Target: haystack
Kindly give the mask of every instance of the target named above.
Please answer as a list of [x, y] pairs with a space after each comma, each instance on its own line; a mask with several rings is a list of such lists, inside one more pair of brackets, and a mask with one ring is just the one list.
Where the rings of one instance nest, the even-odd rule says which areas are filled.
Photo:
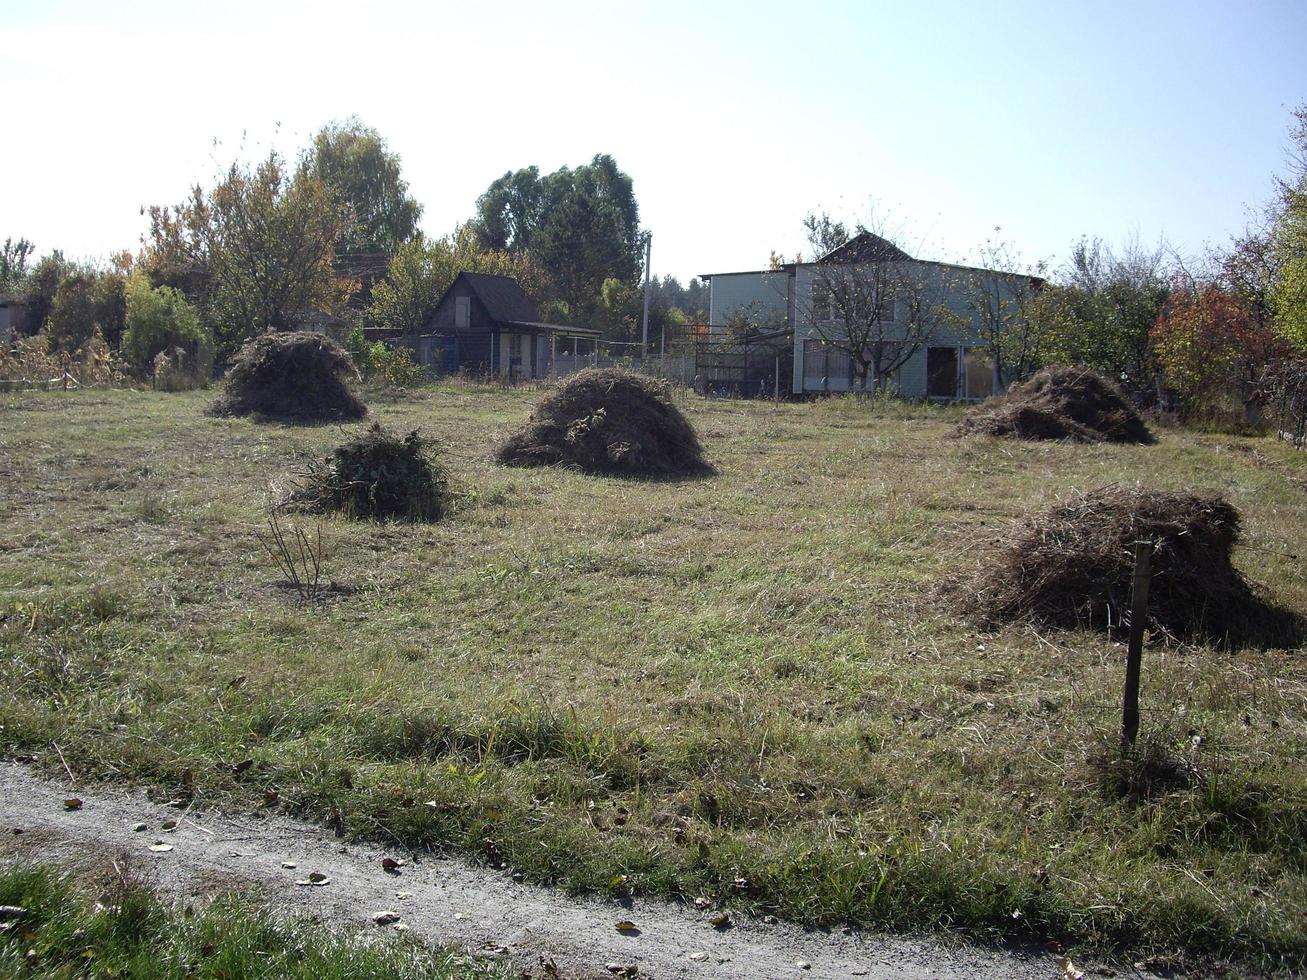
[[1089, 627], [1114, 631], [1128, 623], [1135, 542], [1142, 539], [1154, 543], [1148, 610], [1150, 624], [1176, 637], [1226, 643], [1292, 643], [1299, 631], [1296, 617], [1266, 605], [1232, 564], [1230, 555], [1240, 533], [1240, 515], [1230, 503], [1217, 494], [1172, 492], [1112, 486], [1077, 495], [1015, 529], [994, 557], [987, 559], [976, 577], [958, 591], [965, 609], [990, 625], [1020, 619], [1060, 628]]
[[437, 521], [448, 510], [450, 495], [448, 472], [435, 458], [431, 445], [415, 430], [402, 437], [392, 434], [375, 422], [365, 433], [337, 447], [324, 461], [311, 465], [306, 481], [291, 495], [289, 503], [306, 510], [341, 513], [351, 518], [384, 520]]
[[351, 392], [348, 382], [357, 375], [352, 360], [344, 350], [325, 336], [304, 332], [282, 332], [260, 335], [243, 346], [225, 380], [223, 391], [209, 410], [215, 415], [250, 415], [258, 418], [302, 422], [323, 422], [360, 419], [366, 414], [366, 406]]
[[955, 435], [986, 434], [998, 437], [1035, 440], [1068, 440], [1087, 443], [1106, 442], [1148, 444], [1156, 441], [1139, 415], [1116, 386], [1090, 369], [1083, 367], [1046, 368], [1002, 395], [988, 399], [969, 413], [954, 430]]
[[654, 380], [618, 369], [587, 369], [565, 380], [536, 406], [525, 428], [505, 442], [496, 456], [502, 464], [522, 466], [563, 465], [590, 473], [637, 477], [670, 478], [703, 475], [713, 472], [689, 420], [670, 402], [665, 385]]

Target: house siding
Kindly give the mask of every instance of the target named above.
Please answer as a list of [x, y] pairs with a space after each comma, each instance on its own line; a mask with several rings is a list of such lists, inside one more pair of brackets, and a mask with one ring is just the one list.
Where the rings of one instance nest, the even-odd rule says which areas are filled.
[[785, 271], [723, 274], [711, 276], [709, 320], [712, 331], [716, 333], [724, 331], [729, 321], [738, 315], [745, 315], [758, 327], [776, 327], [786, 325], [788, 314], [787, 294], [789, 275]]

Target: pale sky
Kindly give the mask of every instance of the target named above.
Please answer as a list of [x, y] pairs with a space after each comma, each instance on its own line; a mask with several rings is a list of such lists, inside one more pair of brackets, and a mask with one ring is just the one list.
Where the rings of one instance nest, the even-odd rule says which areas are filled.
[[443, 234], [472, 215], [476, 197], [502, 172], [536, 163], [545, 172], [608, 152], [633, 179], [643, 223], [654, 234], [653, 271], [680, 277], [762, 267], [773, 248], [790, 255], [803, 246], [800, 220], [815, 207], [858, 218], [875, 202], [935, 258], [964, 260], [997, 224], [1027, 258], [1061, 259], [1079, 234], [1155, 243], [1162, 235], [1188, 256], [1226, 240], [1271, 193], [1273, 176], [1285, 170], [1290, 111], [1307, 100], [1307, 2], [1300, 0], [862, 2], [858, 3], [590, 3], [196, 2], [130, 3], [0, 0], [0, 48], [7, 92], [0, 169], [0, 237], [22, 236], [76, 258], [97, 258], [139, 244], [142, 205], [177, 202], [196, 180], [208, 185], [234, 157], [254, 158], [274, 146], [293, 157], [323, 123], [356, 113], [399, 153], [428, 234]]

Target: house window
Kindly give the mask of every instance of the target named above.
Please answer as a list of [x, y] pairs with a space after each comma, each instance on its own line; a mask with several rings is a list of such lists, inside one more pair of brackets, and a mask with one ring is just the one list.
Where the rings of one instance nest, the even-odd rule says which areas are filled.
[[520, 359], [522, 355], [522, 335], [518, 334], [512, 334], [508, 336], [509, 344], [509, 356], [513, 359]]
[[896, 297], [892, 288], [883, 286], [877, 305], [878, 322], [893, 322], [896, 318], [895, 314], [896, 306]]
[[456, 328], [467, 328], [470, 323], [470, 297], [455, 297], [455, 322], [454, 324]]

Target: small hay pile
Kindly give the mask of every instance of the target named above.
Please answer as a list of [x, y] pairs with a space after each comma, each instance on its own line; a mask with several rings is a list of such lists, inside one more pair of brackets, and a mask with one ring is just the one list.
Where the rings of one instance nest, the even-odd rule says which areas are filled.
[[447, 471], [435, 459], [428, 444], [415, 429], [400, 439], [375, 423], [364, 434], [338, 447], [322, 462], [311, 466], [306, 484], [291, 496], [290, 503], [303, 509], [321, 512], [338, 512], [355, 519], [438, 521], [448, 509], [450, 494]]
[[1150, 624], [1178, 637], [1224, 643], [1292, 643], [1298, 631], [1296, 617], [1266, 605], [1231, 563], [1231, 553], [1241, 530], [1237, 510], [1219, 495], [1169, 492], [1137, 488], [1105, 487], [1072, 498], [1018, 527], [1004, 545], [957, 594], [968, 613], [991, 625], [1019, 619], [1059, 628], [1091, 627], [1117, 630], [1129, 616], [1134, 541], [1144, 539], [1156, 542], [1151, 561], [1152, 575], [1148, 606]]
[[586, 369], [564, 381], [538, 404], [524, 429], [509, 439], [496, 455], [502, 464], [521, 466], [563, 465], [590, 473], [637, 477], [672, 478], [712, 474], [713, 468], [704, 460], [702, 447], [689, 421], [668, 399], [665, 386], [649, 378], [617, 369]]
[[366, 406], [349, 390], [348, 381], [356, 376], [354, 364], [346, 352], [326, 336], [305, 332], [283, 332], [260, 335], [243, 346], [225, 380], [223, 390], [209, 410], [214, 415], [248, 415], [260, 418], [299, 422], [324, 422], [361, 419], [366, 413]]
[[1025, 382], [1015, 385], [1006, 393], [986, 400], [966, 416], [954, 430], [954, 435], [986, 434], [998, 437], [1035, 440], [1067, 440], [1089, 443], [1105, 442], [1151, 444], [1155, 439], [1141, 418], [1117, 387], [1090, 369], [1082, 366], [1042, 369]]

